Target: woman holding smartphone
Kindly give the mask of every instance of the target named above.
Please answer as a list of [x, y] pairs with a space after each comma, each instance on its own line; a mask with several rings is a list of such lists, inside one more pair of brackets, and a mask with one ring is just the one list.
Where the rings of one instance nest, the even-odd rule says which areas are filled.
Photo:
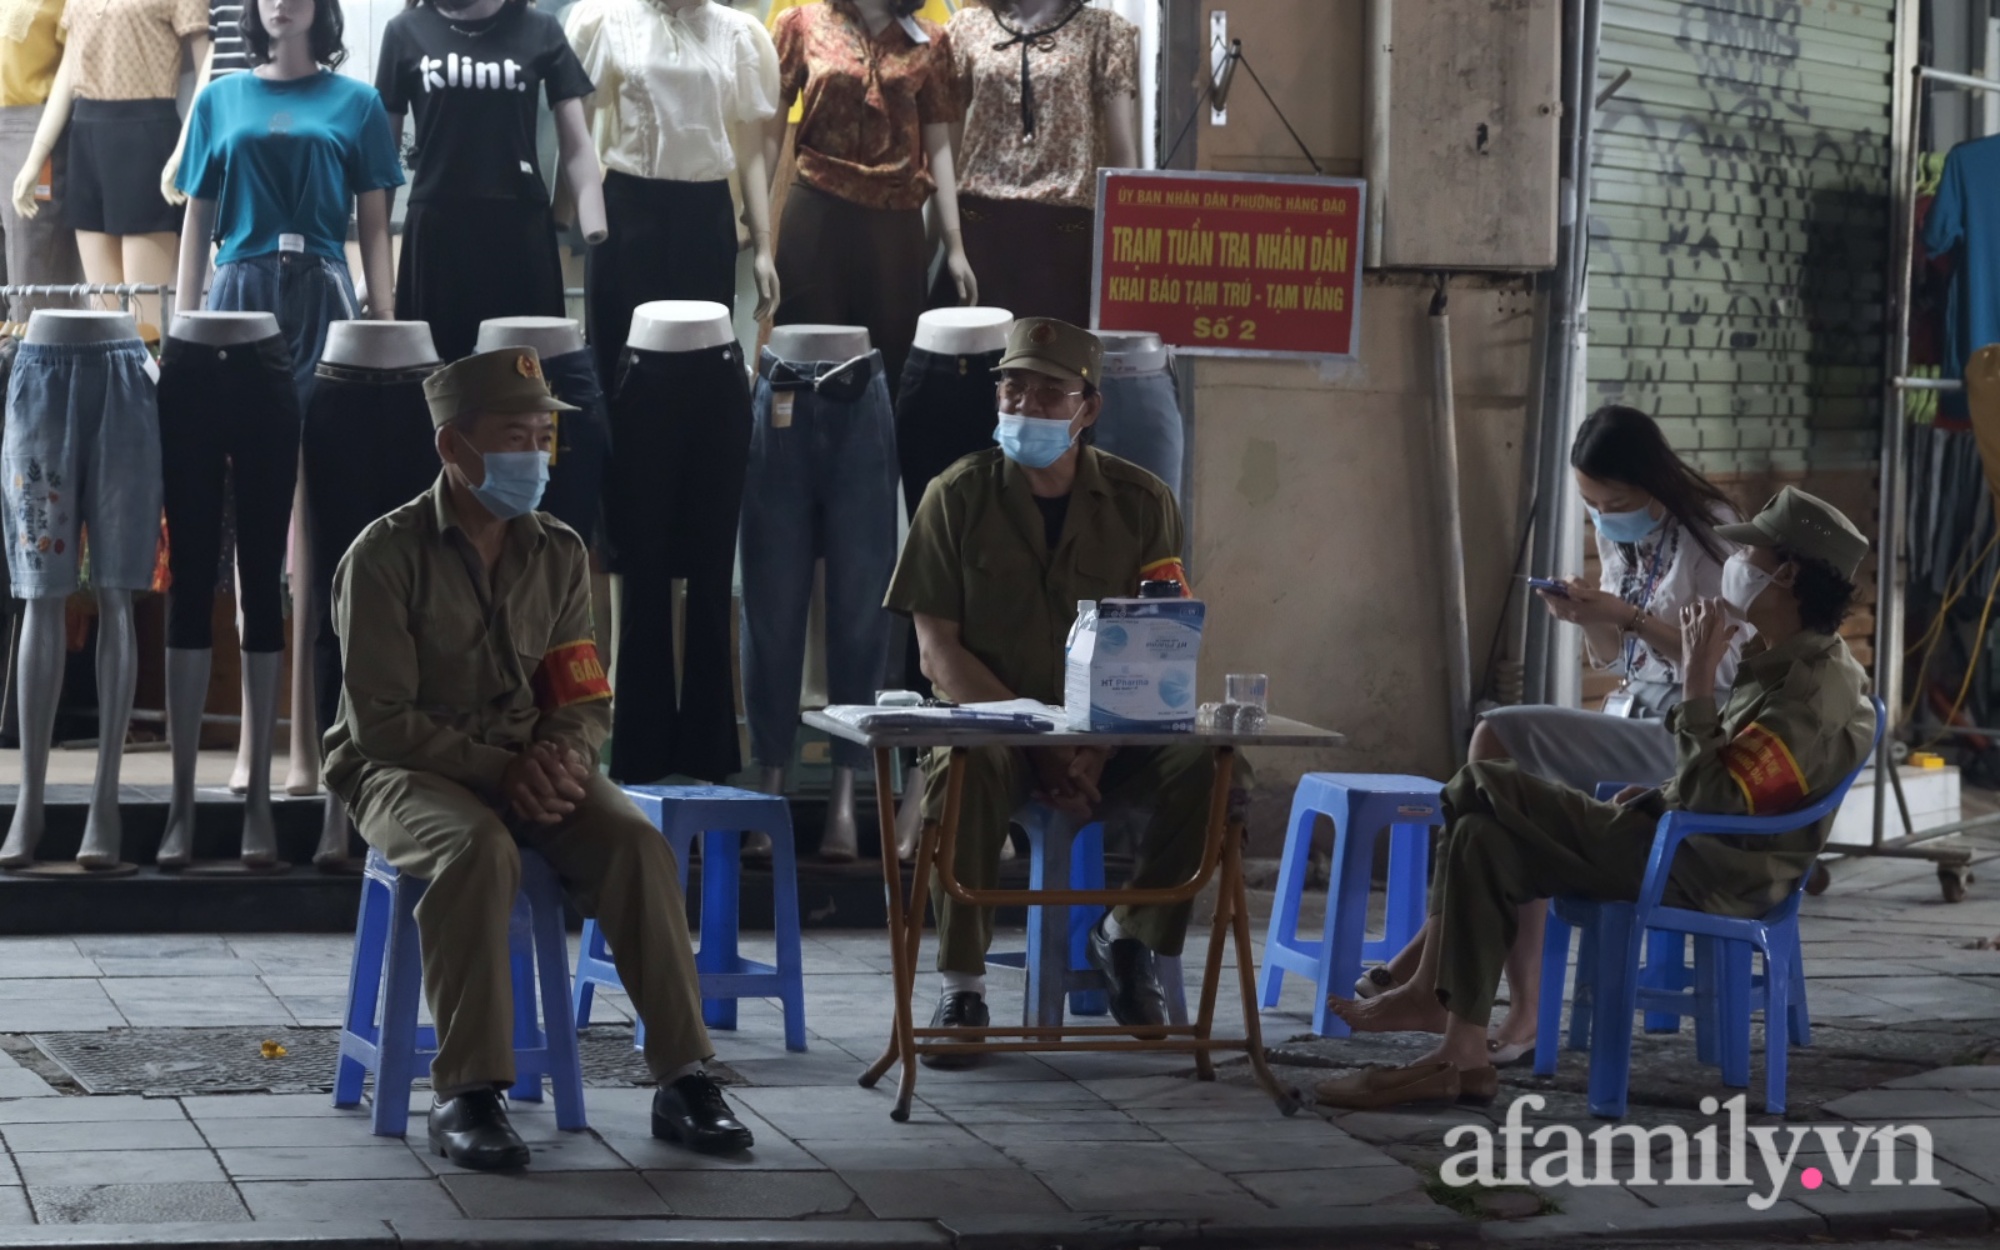
[[[1581, 627], [1592, 664], [1621, 675], [1621, 685], [1599, 712], [1537, 705], [1500, 708], [1485, 714], [1475, 729], [1468, 754], [1471, 761], [1514, 760], [1523, 771], [1591, 793], [1601, 781], [1655, 785], [1672, 776], [1676, 766], [1675, 740], [1665, 727], [1665, 716], [1680, 700], [1682, 651], [1679, 618], [1683, 606], [1721, 596], [1723, 563], [1732, 549], [1713, 530], [1739, 518], [1724, 494], [1672, 451], [1654, 420], [1633, 408], [1602, 407], [1582, 423], [1570, 460], [1579, 492], [1590, 514], [1602, 569], [1596, 587], [1574, 575], [1536, 593], [1553, 616]], [[1509, 1011], [1490, 1039], [1496, 1064], [1513, 1062], [1533, 1050], [1546, 903], [1538, 900], [1521, 907], [1519, 936], [1508, 958]], [[1356, 986], [1356, 998], [1372, 998], [1412, 974], [1422, 945], [1421, 936], [1386, 965], [1369, 969]], [[1716, 671], [1718, 698], [1725, 697], [1734, 677], [1745, 631], [1738, 630]]]

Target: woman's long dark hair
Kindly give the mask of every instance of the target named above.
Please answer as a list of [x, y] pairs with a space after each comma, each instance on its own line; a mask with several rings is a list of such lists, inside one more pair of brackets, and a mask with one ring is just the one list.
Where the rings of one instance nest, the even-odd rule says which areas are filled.
[[[1733, 507], [1726, 495], [1672, 451], [1656, 423], [1644, 413], [1623, 405], [1607, 405], [1592, 413], [1580, 427], [1570, 455], [1571, 467], [1592, 478], [1635, 486], [1657, 499], [1711, 557], [1720, 563], [1729, 553], [1712, 532], [1718, 514], [1725, 515]], [[1620, 543], [1629, 564], [1637, 561], [1633, 545]]]
[[[307, 35], [313, 61], [328, 69], [335, 69], [347, 59], [348, 53], [344, 45], [344, 18], [338, 0], [315, 0], [313, 21]], [[270, 62], [270, 37], [263, 25], [257, 0], [244, 0], [239, 23], [240, 32], [245, 44], [245, 58], [253, 67]]]

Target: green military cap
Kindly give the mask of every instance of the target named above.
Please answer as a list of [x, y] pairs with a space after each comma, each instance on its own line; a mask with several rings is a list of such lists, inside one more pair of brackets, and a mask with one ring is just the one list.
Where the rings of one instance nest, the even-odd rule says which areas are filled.
[[549, 391], [535, 348], [522, 346], [472, 354], [434, 372], [424, 382], [424, 392], [435, 426], [441, 428], [460, 416], [488, 413], [513, 414], [542, 411], [576, 411], [577, 407], [557, 400]]
[[1062, 377], [1078, 377], [1095, 385], [1101, 381], [1103, 346], [1097, 336], [1084, 329], [1054, 318], [1034, 317], [1017, 319], [1009, 330], [1004, 356], [994, 370], [1021, 369]]
[[1783, 547], [1809, 557], [1825, 561], [1851, 580], [1871, 547], [1868, 538], [1842, 513], [1829, 503], [1789, 485], [1770, 500], [1761, 511], [1747, 522], [1717, 527], [1714, 533], [1728, 541], [1752, 547]]

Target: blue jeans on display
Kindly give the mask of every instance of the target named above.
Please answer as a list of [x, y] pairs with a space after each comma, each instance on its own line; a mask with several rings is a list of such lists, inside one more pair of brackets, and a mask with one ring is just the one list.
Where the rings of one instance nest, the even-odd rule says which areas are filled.
[[594, 353], [587, 348], [541, 360], [544, 376], [555, 398], [577, 406], [578, 411], [557, 413], [557, 445], [549, 466], [549, 479], [539, 508], [576, 530], [588, 544], [595, 544], [600, 529], [605, 476], [611, 444], [605, 395], [600, 385]]
[[360, 317], [358, 301], [346, 263], [303, 252], [270, 254], [248, 258], [217, 267], [205, 304], [209, 311], [257, 311], [273, 313], [291, 354], [293, 375], [302, 413], [310, 402], [315, 369], [324, 350], [329, 323], [338, 320], [351, 320]]
[[[782, 768], [791, 762], [798, 720], [815, 558], [825, 558], [827, 693], [832, 704], [872, 703], [886, 673], [891, 621], [883, 602], [896, 558], [898, 468], [891, 401], [879, 351], [842, 374], [852, 398], [834, 398], [828, 385], [815, 392], [810, 379], [827, 374], [838, 362], [784, 362], [767, 350], [762, 353], [753, 401], [754, 421], [741, 524], [742, 598], [740, 648], [753, 759], [759, 765]], [[865, 767], [871, 757], [861, 746], [836, 741], [832, 757], [837, 766]], [[773, 425], [774, 395], [781, 392], [792, 400], [788, 426]]]
[[0, 441], [0, 495], [5, 501], [0, 519], [14, 598], [30, 599], [68, 595], [79, 587], [79, 545], [83, 529], [88, 529], [91, 583], [102, 590], [142, 591], [152, 586], [162, 510], [163, 471], [156, 387], [146, 367], [147, 351], [136, 339], [74, 344], [20, 343], [8, 382], [4, 439]]
[[1106, 370], [1102, 385], [1104, 405], [1095, 427], [1095, 444], [1098, 449], [1143, 467], [1162, 479], [1172, 491], [1177, 503], [1183, 503], [1184, 432], [1174, 377], [1168, 369], [1127, 375]]

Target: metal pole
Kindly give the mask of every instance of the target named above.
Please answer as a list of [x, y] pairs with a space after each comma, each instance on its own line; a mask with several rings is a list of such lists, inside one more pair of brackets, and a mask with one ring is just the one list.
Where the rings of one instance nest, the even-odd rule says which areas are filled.
[[1365, 138], [1363, 170], [1367, 183], [1365, 266], [1375, 270], [1383, 265], [1389, 163], [1392, 71], [1393, 0], [1367, 0], [1365, 19], [1365, 60], [1366, 88], [1364, 120]]
[[1442, 504], [1438, 521], [1441, 591], [1445, 620], [1447, 672], [1453, 760], [1465, 750], [1471, 735], [1472, 680], [1459, 469], [1446, 278], [1440, 277], [1438, 290], [1431, 307], [1434, 473]]

